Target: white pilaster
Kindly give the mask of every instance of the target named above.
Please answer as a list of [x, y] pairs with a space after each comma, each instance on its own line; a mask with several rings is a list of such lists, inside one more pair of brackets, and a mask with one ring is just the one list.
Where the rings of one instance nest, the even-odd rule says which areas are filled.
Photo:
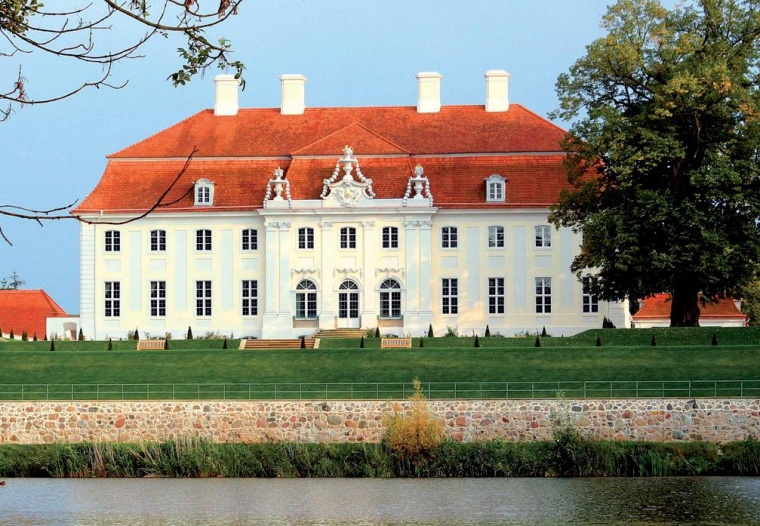
[[419, 312], [420, 308], [420, 290], [419, 285], [421, 268], [420, 263], [419, 232], [419, 221], [405, 221], [406, 255], [406, 302], [404, 316], [405, 327], [409, 320], [414, 320]]
[[432, 301], [432, 220], [419, 221], [420, 240], [418, 245], [419, 249], [420, 268], [419, 285], [420, 296], [419, 311], [419, 327], [426, 328], [433, 322]]
[[288, 222], [279, 222], [279, 229], [278, 259], [279, 265], [279, 277], [278, 282], [279, 286], [277, 307], [277, 311], [280, 318], [287, 317], [289, 321], [292, 318], [292, 307], [290, 299], [290, 292], [291, 288], [290, 279], [290, 248], [289, 237], [291, 224]]
[[374, 274], [373, 269], [377, 267], [377, 249], [379, 242], [375, 234], [375, 221], [362, 221], [363, 233], [362, 239], [363, 243], [363, 262], [362, 267], [364, 271], [362, 278], [362, 300], [360, 306], [361, 328], [371, 328], [377, 326], [377, 307], [378, 301], [376, 289], [376, 278]]
[[336, 267], [337, 263], [336, 257], [337, 243], [334, 233], [332, 222], [326, 221], [320, 222], [321, 232], [321, 264], [318, 268], [322, 268], [322, 279], [320, 285], [319, 295], [321, 299], [321, 303], [318, 314], [320, 328], [329, 329], [335, 328], [336, 304], [336, 300], [334, 288], [334, 275], [333, 271]]
[[95, 253], [95, 226], [91, 224], [80, 223], [80, 325], [85, 335], [92, 335], [93, 338], [104, 338], [102, 334], [96, 332], [96, 317], [95, 284], [96, 276]]

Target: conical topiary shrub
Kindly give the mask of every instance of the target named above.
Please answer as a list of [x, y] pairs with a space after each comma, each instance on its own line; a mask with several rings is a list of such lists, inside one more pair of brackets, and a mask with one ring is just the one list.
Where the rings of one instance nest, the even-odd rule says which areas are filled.
[[193, 339], [193, 335], [191, 327], [189, 325], [186, 337], [186, 339], [191, 340]]
[[650, 346], [656, 346], [657, 344], [656, 339], [654, 333], [651, 338]]
[[15, 337], [13, 329], [11, 329], [9, 335], [9, 339], [15, 339]]
[[36, 331], [33, 335], [33, 341], [36, 341], [34, 342], [38, 341], [38, 339], [36, 333]]
[[306, 348], [305, 337], [306, 336], [301, 336], [300, 347], [301, 349], [305, 349]]
[[375, 336], [376, 338], [380, 338], [380, 331], [378, 326], [375, 331]]
[[717, 346], [718, 344], [717, 334], [713, 333], [711, 343], [712, 346]]
[[113, 347], [112, 340], [113, 339], [109, 338], [108, 343], [107, 350], [113, 350]]
[[476, 335], [474, 341], [474, 347], [478, 348], [482, 346], [481, 345], [478, 335]]
[[56, 349], [55, 344], [55, 340], [51, 340], [50, 351], [55, 351]]
[[22, 331], [22, 338], [21, 336], [22, 341], [28, 341], [28, 334], [26, 330]]
[[166, 337], [164, 343], [164, 350], [168, 350], [170, 345], [169, 342], [170, 338]]
[[[228, 348], [228, 341], [226, 337], [225, 337], [223, 341], [222, 349], [225, 350], [229, 349]], [[302, 340], [302, 346], [303, 344], [303, 338]]]
[[365, 348], [365, 343], [364, 336], [362, 336], [360, 341], [359, 348]]
[[82, 328], [79, 329], [78, 337], [78, 341], [83, 341], [85, 340]]
[[432, 324], [430, 324], [429, 327], [427, 336], [433, 339], [434, 335]]
[[539, 336], [537, 336], [535, 342], [534, 346], [537, 347], [541, 347], [541, 341]]
[[599, 336], [597, 336], [596, 343], [596, 347], [601, 347], [602, 345], [602, 344], [601, 340]]
[[491, 336], [490, 331], [489, 325], [487, 325], [485, 329], [484, 336], [485, 337], [487, 338]]
[[136, 328], [134, 334], [133, 340], [138, 340], [140, 339], [139, 335], [139, 331], [137, 327]]
[[541, 337], [547, 337], [547, 333], [546, 328], [547, 327], [543, 326], [541, 334]]
[[422, 348], [424, 347], [424, 337], [421, 337], [419, 341], [419, 347]]

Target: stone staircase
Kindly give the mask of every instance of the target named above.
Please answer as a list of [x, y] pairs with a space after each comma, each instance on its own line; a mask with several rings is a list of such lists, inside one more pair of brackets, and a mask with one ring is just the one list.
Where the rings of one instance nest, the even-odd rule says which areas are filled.
[[362, 329], [356, 329], [342, 328], [340, 329], [322, 329], [313, 337], [321, 339], [325, 338], [336, 339], [359, 339], [366, 334], [366, 330]]
[[[273, 349], [301, 349], [301, 339], [246, 339], [241, 341], [239, 349], [246, 350]], [[305, 347], [312, 350], [315, 346], [315, 338], [305, 338]]]

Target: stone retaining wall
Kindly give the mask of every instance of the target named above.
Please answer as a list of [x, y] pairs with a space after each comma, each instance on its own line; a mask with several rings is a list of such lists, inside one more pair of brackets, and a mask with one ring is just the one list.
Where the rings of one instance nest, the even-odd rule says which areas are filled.
[[[155, 441], [188, 437], [199, 437], [216, 442], [281, 441], [310, 442], [375, 442], [382, 438], [384, 415], [404, 408], [409, 402], [375, 401], [270, 401], [91, 402], [0, 402], [0, 442], [31, 443], [96, 441]], [[724, 442], [760, 436], [760, 399], [646, 399], [642, 400], [534, 400], [430, 401], [429, 408], [445, 421], [446, 434], [457, 440], [468, 441], [498, 438], [520, 441], [551, 438], [553, 417], [558, 416], [571, 422], [586, 436], [611, 439], [637, 439], [655, 441], [683, 441], [698, 440]]]

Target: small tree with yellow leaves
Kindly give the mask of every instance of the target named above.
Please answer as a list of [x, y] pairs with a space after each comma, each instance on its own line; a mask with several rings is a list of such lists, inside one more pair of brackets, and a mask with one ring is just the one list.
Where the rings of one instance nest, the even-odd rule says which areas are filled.
[[409, 406], [405, 412], [395, 411], [386, 417], [385, 422], [386, 428], [384, 440], [388, 447], [402, 459], [428, 453], [437, 448], [444, 439], [443, 422], [434, 416], [429, 410], [427, 400], [422, 391], [420, 379], [413, 379], [414, 392], [409, 398]]

